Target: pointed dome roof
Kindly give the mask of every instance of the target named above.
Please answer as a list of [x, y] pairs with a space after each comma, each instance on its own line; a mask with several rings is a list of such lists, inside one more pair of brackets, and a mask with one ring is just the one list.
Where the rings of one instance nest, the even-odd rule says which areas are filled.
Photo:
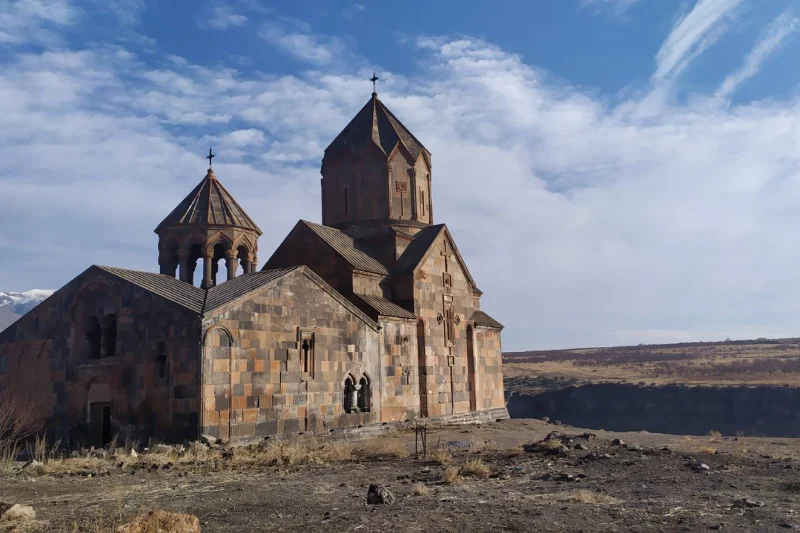
[[236, 201], [215, 176], [213, 169], [209, 168], [205, 177], [189, 194], [158, 226], [155, 231], [157, 233], [163, 229], [170, 227], [193, 225], [210, 226], [234, 226], [252, 230], [261, 235], [261, 230]]
[[325, 150], [326, 155], [334, 153], [346, 147], [350, 149], [353, 154], [359, 153], [371, 140], [388, 156], [398, 143], [402, 143], [407, 149], [415, 160], [422, 152], [429, 162], [430, 154], [422, 144], [394, 115], [377, 97], [377, 93], [373, 92], [371, 98], [367, 103]]

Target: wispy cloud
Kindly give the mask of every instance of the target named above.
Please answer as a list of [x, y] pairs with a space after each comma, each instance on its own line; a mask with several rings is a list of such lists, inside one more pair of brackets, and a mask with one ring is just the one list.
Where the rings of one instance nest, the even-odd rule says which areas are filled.
[[146, 7], [145, 0], [101, 0], [98, 3], [101, 8], [109, 10], [122, 23], [128, 25], [133, 25], [138, 24], [143, 13]]
[[284, 21], [283, 24], [268, 22], [263, 25], [259, 34], [262, 38], [297, 60], [317, 65], [328, 65], [339, 59], [341, 60], [347, 51], [345, 44], [340, 38], [321, 34], [313, 33], [308, 25], [297, 21]]
[[738, 90], [740, 86], [759, 72], [764, 62], [779, 49], [789, 36], [800, 28], [800, 21], [789, 12], [785, 12], [776, 18], [763, 32], [753, 48], [746, 57], [742, 66], [737, 70], [727, 76], [719, 87], [715, 95], [718, 99], [727, 99]]
[[622, 15], [630, 9], [633, 5], [637, 4], [640, 0], [581, 0], [583, 7], [599, 10], [607, 10], [616, 15]]
[[80, 11], [67, 0], [0, 0], [0, 44], [17, 45], [22, 43], [51, 45], [61, 39], [56, 29], [75, 23], [79, 17]]
[[676, 77], [698, 56], [717, 41], [727, 30], [726, 24], [743, 0], [698, 0], [692, 10], [677, 21], [669, 35], [659, 50], [656, 57], [657, 66], [652, 79], [657, 82]]
[[198, 26], [204, 29], [223, 30], [242, 26], [248, 23], [248, 17], [241, 13], [236, 11], [230, 4], [222, 1], [217, 1], [211, 5], [202, 16], [197, 19]]
[[[800, 224], [800, 153], [796, 144], [800, 123], [800, 99], [720, 106], [668, 100], [641, 113], [643, 95], [628, 93], [614, 106], [594, 90], [565, 86], [496, 44], [467, 36], [410, 40], [417, 63], [407, 74], [386, 71], [381, 97], [433, 154], [437, 222], [447, 222], [484, 295], [482, 307], [505, 323], [504, 348], [513, 349], [750, 336], [795, 334], [800, 280], [794, 273], [800, 254], [794, 229]], [[59, 286], [93, 262], [155, 271], [153, 228], [203, 176], [209, 143], [214, 142], [216, 174], [265, 232], [259, 243], [262, 262], [300, 218], [319, 220], [319, 164], [323, 149], [369, 98], [370, 87], [360, 61], [339, 62], [314, 52], [309, 68], [285, 75], [205, 65], [178, 56], [138, 57], [133, 50], [94, 43], [69, 50], [0, 54], [0, 183], [0, 271], [7, 289]], [[308, 27], [293, 25], [278, 32], [306, 35], [313, 45], [323, 46], [329, 37], [314, 35]], [[345, 42], [338, 56], [353, 57]]]

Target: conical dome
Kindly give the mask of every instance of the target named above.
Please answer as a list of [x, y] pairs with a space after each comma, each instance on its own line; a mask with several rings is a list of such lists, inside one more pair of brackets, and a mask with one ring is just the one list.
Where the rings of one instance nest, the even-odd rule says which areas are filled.
[[373, 93], [371, 98], [368, 102], [325, 150], [325, 156], [331, 155], [346, 147], [355, 155], [370, 142], [374, 142], [384, 154], [389, 155], [398, 143], [402, 143], [415, 160], [423, 152], [429, 160], [430, 154], [418, 139], [411, 133], [377, 97], [377, 93]]
[[212, 226], [234, 226], [255, 231], [261, 236], [261, 230], [215, 176], [213, 169], [209, 168], [205, 177], [187, 196], [158, 226], [155, 231], [157, 233], [166, 228], [191, 225]]

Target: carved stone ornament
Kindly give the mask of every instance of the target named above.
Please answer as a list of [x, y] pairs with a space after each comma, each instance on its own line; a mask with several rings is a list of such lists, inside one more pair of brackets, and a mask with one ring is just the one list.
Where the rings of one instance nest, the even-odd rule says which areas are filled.
[[443, 317], [442, 313], [438, 313], [437, 316], [437, 323], [440, 325], [442, 325], [444, 321], [444, 317]]
[[427, 274], [425, 270], [423, 269], [422, 268], [419, 272], [419, 278], [422, 280], [426, 280], [427, 278]]
[[461, 324], [461, 320], [460, 315], [456, 315], [455, 318], [455, 323], [456, 325], [460, 325]]
[[402, 193], [406, 193], [407, 191], [407, 182], [402, 181], [398, 181], [397, 183], [396, 181], [396, 191]]

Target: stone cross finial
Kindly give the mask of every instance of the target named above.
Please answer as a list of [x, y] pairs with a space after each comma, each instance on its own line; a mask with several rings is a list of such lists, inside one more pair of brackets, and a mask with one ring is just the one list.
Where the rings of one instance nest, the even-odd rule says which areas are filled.
[[213, 149], [209, 148], [209, 155], [205, 157], [205, 158], [209, 160], [209, 169], [213, 168], [212, 167], [212, 159], [217, 156], [215, 156], [212, 152], [212, 150]]
[[380, 79], [376, 74], [374, 71], [373, 74], [372, 78], [370, 78], [370, 80], [373, 84], [373, 95], [377, 95], [376, 86], [376, 82]]

